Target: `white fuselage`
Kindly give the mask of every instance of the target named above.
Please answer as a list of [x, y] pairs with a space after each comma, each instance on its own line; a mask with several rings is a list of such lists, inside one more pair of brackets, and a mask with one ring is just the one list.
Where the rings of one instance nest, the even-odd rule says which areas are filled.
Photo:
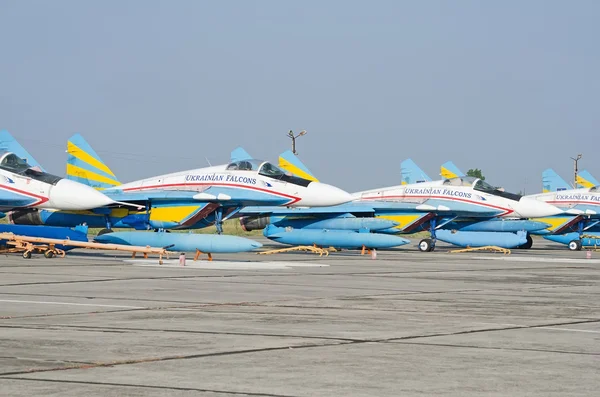
[[13, 173], [0, 168], [0, 198], [4, 198], [1, 208], [7, 210], [19, 208], [36, 208], [66, 210], [85, 210], [105, 206], [114, 202], [103, 194], [88, 186], [72, 181], [56, 177], [56, 184], [45, 182], [29, 176]]
[[456, 186], [445, 184], [446, 180], [433, 181], [415, 184], [401, 185], [358, 192], [354, 194], [355, 200], [365, 202], [374, 201], [392, 201], [421, 204], [416, 209], [444, 212], [458, 207], [462, 211], [468, 211], [471, 207], [474, 213], [488, 210], [496, 213], [495, 217], [514, 218], [530, 218], [554, 215], [562, 212], [551, 205], [523, 197], [518, 200], [511, 199], [482, 191], [476, 190], [471, 186]]
[[591, 188], [585, 188], [566, 190], [554, 192], [536, 194], [527, 196], [528, 197], [550, 204], [562, 209], [568, 213], [594, 215], [600, 213], [600, 191], [597, 191], [599, 187], [593, 187]]
[[352, 198], [350, 194], [333, 186], [323, 183], [306, 181], [305, 185], [290, 182], [262, 175], [254, 170], [227, 170], [225, 165], [215, 166], [178, 172], [148, 178], [125, 184], [106, 190], [107, 194], [112, 191], [135, 192], [142, 192], [146, 190], [177, 190], [202, 192], [211, 187], [219, 187], [241, 189], [258, 194], [257, 201], [264, 194], [281, 198], [286, 206], [327, 206], [340, 204], [350, 201]]
[[0, 169], [0, 189], [5, 192], [6, 196], [11, 195], [17, 200], [21, 202], [27, 202], [28, 204], [17, 206], [20, 207], [33, 207], [48, 208], [43, 205], [48, 202], [52, 185], [45, 183]]

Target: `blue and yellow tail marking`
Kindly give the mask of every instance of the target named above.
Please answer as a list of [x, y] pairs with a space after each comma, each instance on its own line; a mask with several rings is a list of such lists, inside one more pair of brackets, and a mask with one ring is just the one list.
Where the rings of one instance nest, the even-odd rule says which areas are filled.
[[577, 187], [580, 188], [589, 188], [600, 185], [600, 182], [593, 177], [587, 170], [584, 170], [577, 174]]
[[444, 179], [448, 179], [453, 178], [462, 177], [466, 175], [451, 161], [447, 161], [446, 163], [442, 164], [440, 170], [440, 174]]
[[231, 152], [231, 157], [230, 161], [232, 162], [236, 162], [238, 161], [252, 159], [252, 156], [241, 147], [237, 148]]
[[117, 179], [114, 174], [104, 163], [96, 153], [80, 134], [76, 134], [69, 139], [67, 146], [67, 151], [68, 155], [67, 164], [67, 179], [73, 180], [87, 185], [99, 190], [115, 187], [121, 184]]
[[553, 192], [572, 189], [572, 187], [552, 169], [549, 168], [543, 171], [542, 173], [543, 193]]
[[417, 165], [412, 159], [406, 159], [401, 164], [401, 185], [411, 184], [431, 181], [431, 178], [421, 169]]
[[279, 155], [279, 167], [291, 173], [296, 176], [309, 180], [313, 181], [318, 182], [318, 180], [306, 166], [299, 160], [297, 156], [292, 153], [293, 152], [289, 150]]
[[30, 165], [34, 167], [38, 167], [43, 170], [41, 166], [25, 148], [19, 144], [16, 140], [7, 130], [2, 130], [4, 131], [0, 131], [0, 150], [8, 151], [13, 153], [19, 157], [26, 160]]

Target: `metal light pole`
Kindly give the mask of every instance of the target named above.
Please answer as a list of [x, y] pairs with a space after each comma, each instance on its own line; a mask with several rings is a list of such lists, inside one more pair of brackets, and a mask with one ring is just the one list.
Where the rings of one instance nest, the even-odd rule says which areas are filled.
[[582, 154], [578, 154], [576, 158], [571, 158], [574, 162], [574, 183], [573, 187], [576, 188], [577, 188], [577, 184], [578, 166], [578, 161], [582, 158]]
[[288, 133], [288, 138], [289, 136], [292, 140], [292, 151], [294, 155], [297, 155], [296, 148], [296, 138], [297, 138], [306, 134], [307, 133], [306, 130], [303, 130], [296, 135], [295, 136], [293, 132], [291, 129]]

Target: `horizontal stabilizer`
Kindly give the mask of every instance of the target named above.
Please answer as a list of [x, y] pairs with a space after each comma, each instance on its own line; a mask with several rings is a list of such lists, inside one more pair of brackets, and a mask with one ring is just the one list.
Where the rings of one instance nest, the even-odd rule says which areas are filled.
[[546, 230], [552, 234], [563, 234], [573, 230], [571, 229], [575, 228], [578, 222], [585, 218], [581, 216], [577, 215], [558, 215], [550, 217], [542, 218], [536, 218], [531, 220], [535, 221], [542, 222], [546, 223], [550, 225]]

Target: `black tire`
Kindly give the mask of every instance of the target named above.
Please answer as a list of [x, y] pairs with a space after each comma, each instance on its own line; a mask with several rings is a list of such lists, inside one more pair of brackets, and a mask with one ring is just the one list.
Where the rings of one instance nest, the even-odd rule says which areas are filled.
[[568, 245], [569, 250], [574, 251], [580, 251], [582, 248], [582, 244], [581, 240], [572, 240]]
[[429, 252], [433, 251], [434, 248], [433, 241], [432, 239], [424, 239], [420, 241], [418, 245], [418, 249], [422, 252]]
[[100, 230], [97, 235], [99, 236], [105, 234], [114, 232], [113, 231], [113, 230], [105, 228], [105, 229]]
[[529, 249], [531, 248], [533, 244], [533, 240], [531, 236], [532, 235], [527, 234], [527, 239], [526, 243], [523, 244], [517, 247], [519, 249]]
[[24, 259], [29, 259], [33, 256], [32, 255], [31, 251], [24, 251], [22, 255]]
[[52, 251], [49, 250], [44, 252], [44, 257], [47, 258], [53, 258], [55, 255], [53, 251]]

